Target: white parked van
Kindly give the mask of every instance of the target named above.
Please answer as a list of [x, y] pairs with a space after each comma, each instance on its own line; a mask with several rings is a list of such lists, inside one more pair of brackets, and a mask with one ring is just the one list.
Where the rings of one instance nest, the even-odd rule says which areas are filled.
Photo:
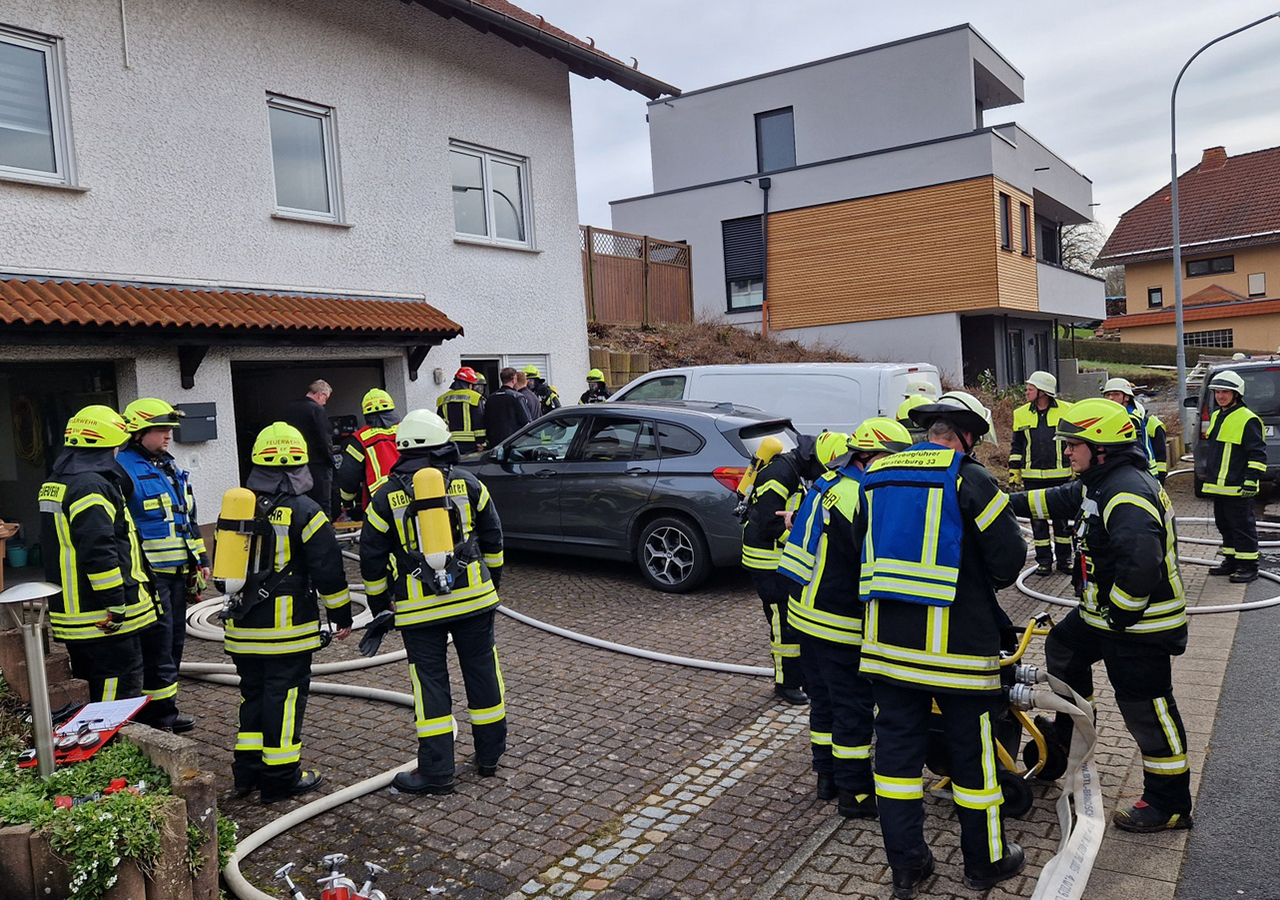
[[774, 415], [788, 417], [799, 432], [813, 434], [826, 430], [850, 432], [864, 419], [875, 416], [894, 416], [910, 381], [928, 381], [941, 393], [940, 377], [936, 366], [926, 363], [778, 363], [696, 366], [658, 370], [639, 377], [612, 394], [611, 401], [672, 399], [723, 401], [755, 407]]

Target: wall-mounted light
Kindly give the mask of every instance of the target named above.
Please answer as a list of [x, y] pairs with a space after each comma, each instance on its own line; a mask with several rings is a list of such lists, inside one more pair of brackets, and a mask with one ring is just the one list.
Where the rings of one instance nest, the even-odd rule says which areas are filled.
[[435, 384], [440, 385], [444, 383], [445, 375], [443, 368], [437, 367], [433, 369], [432, 374], [433, 380]]

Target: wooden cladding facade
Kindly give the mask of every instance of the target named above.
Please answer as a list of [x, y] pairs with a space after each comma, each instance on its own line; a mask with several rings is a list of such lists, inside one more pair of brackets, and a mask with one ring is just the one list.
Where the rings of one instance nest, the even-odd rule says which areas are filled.
[[580, 225], [585, 300], [589, 321], [609, 324], [632, 325], [687, 323], [693, 320], [691, 265], [691, 250], [688, 245], [663, 241], [654, 238]]
[[[1035, 311], [1038, 307], [1036, 257], [1022, 254], [1020, 204], [1032, 205], [1032, 197], [990, 176], [964, 181], [770, 214], [768, 226], [768, 298], [770, 326], [779, 330], [920, 315], [994, 309]], [[1012, 250], [1001, 249], [1000, 193], [1010, 196]]]

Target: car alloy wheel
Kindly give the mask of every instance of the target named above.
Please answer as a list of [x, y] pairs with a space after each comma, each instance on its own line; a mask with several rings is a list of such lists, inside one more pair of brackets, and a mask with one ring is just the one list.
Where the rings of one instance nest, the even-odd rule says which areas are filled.
[[702, 583], [709, 571], [709, 552], [705, 540], [695, 525], [681, 518], [661, 517], [650, 522], [641, 533], [638, 555], [643, 574], [653, 587], [665, 592], [687, 592]]

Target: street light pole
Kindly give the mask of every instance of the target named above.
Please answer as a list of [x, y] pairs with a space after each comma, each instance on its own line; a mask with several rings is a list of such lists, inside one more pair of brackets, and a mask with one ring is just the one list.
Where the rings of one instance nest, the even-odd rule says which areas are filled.
[[1172, 240], [1175, 304], [1175, 332], [1179, 411], [1183, 442], [1189, 442], [1191, 437], [1190, 425], [1191, 421], [1190, 412], [1184, 404], [1187, 396], [1186, 381], [1186, 362], [1184, 338], [1183, 296], [1178, 187], [1178, 170], [1176, 152], [1176, 99], [1178, 87], [1188, 67], [1202, 53], [1213, 45], [1274, 18], [1280, 18], [1280, 10], [1218, 37], [1204, 45], [1189, 58], [1180, 71], [1172, 89], [1170, 107]]

